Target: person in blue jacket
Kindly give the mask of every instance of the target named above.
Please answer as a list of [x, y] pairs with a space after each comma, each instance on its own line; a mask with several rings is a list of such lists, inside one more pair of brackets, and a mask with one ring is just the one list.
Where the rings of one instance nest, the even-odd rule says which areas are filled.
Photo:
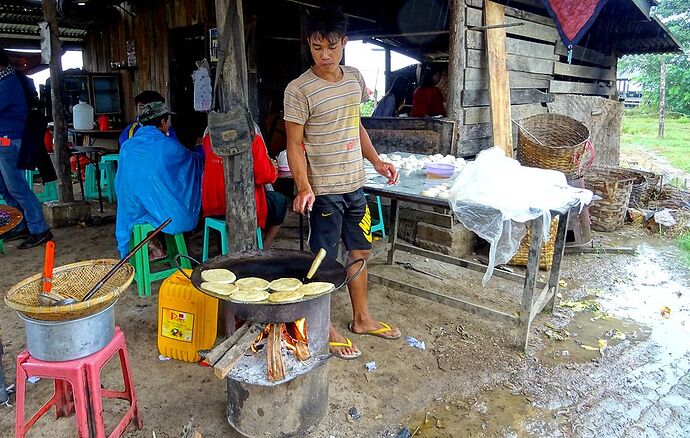
[[203, 168], [203, 157], [200, 149], [193, 150], [187, 149], [175, 139], [168, 136], [171, 113], [163, 102], [151, 102], [140, 107], [138, 119], [142, 126], [138, 130], [135, 136], [125, 142], [121, 147], [115, 183], [117, 198], [116, 236], [119, 253], [123, 256], [129, 252], [133, 225], [147, 223], [156, 227], [171, 217], [173, 221], [162, 230], [166, 233], [173, 234], [189, 231], [195, 228], [199, 215], [201, 203], [201, 184]]
[[[146, 90], [135, 96], [135, 101], [137, 112], [139, 111], [141, 107], [149, 103], [158, 102], [164, 103], [165, 101], [164, 97], [158, 92], [151, 90]], [[120, 135], [119, 140], [120, 147], [124, 144], [124, 142], [133, 137], [138, 130], [142, 125], [139, 120], [138, 115], [137, 118], [124, 129]], [[177, 140], [176, 134], [172, 126], [169, 126], [167, 136]]]
[[28, 249], [42, 244], [54, 238], [43, 216], [41, 205], [26, 180], [23, 171], [17, 167], [17, 163], [28, 114], [27, 98], [17, 73], [10, 64], [8, 57], [4, 49], [0, 46], [0, 195], [9, 206], [19, 209], [23, 213], [24, 219], [17, 227], [1, 236], [3, 240], [10, 241], [24, 238], [23, 242], [18, 245], [18, 249]]

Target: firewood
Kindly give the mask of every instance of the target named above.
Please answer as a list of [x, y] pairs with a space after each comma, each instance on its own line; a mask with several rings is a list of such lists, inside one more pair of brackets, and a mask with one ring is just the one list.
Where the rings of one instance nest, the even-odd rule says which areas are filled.
[[215, 375], [220, 379], [224, 379], [253, 343], [258, 335], [264, 328], [263, 324], [253, 323], [249, 328], [236, 342], [213, 366]]
[[268, 336], [266, 351], [267, 358], [268, 378], [269, 381], [276, 381], [283, 380], [285, 376], [284, 367], [284, 362], [281, 349], [281, 343], [283, 323], [276, 323], [270, 325], [270, 332]]
[[296, 358], [301, 361], [305, 361], [309, 359], [311, 356], [308, 346], [308, 345], [300, 341], [295, 341], [295, 351], [294, 353]]

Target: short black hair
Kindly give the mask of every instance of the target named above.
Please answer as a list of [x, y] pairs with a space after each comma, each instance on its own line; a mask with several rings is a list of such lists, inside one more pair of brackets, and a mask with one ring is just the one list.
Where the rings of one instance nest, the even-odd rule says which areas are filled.
[[136, 104], [141, 104], [143, 105], [154, 102], [165, 102], [165, 98], [159, 93], [155, 91], [151, 90], [146, 90], [136, 95], [134, 99]]
[[162, 126], [163, 121], [168, 119], [169, 118], [169, 114], [165, 114], [165, 115], [160, 116], [150, 120], [148, 120], [144, 122], [139, 122], [144, 126], [155, 126], [159, 128]]
[[346, 16], [338, 6], [325, 6], [320, 8], [310, 10], [306, 17], [305, 24], [305, 34], [307, 39], [320, 37], [332, 42], [338, 41], [347, 35], [348, 21]]
[[0, 67], [8, 67], [10, 64], [9, 59], [4, 49], [5, 48], [0, 47]]

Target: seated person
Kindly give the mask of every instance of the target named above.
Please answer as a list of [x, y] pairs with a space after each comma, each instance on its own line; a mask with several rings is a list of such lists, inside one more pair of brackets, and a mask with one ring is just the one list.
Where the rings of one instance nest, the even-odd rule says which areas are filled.
[[[137, 113], [143, 105], [154, 102], [166, 102], [162, 95], [155, 91], [149, 90], [145, 90], [137, 95], [135, 98], [135, 102]], [[137, 117], [137, 118], [123, 130], [119, 138], [119, 145], [122, 146], [124, 142], [133, 137], [136, 132], [142, 125]], [[170, 125], [167, 135], [173, 139], [177, 139], [176, 133]]]
[[404, 105], [407, 92], [408, 80], [401, 76], [395, 77], [395, 79], [388, 92], [377, 104], [371, 117], [397, 117], [401, 109]]
[[423, 73], [420, 86], [415, 91], [413, 95], [412, 108], [410, 114], [411, 117], [422, 117], [445, 116], [445, 111], [443, 103], [443, 96], [439, 88], [435, 85], [438, 81], [440, 77], [439, 73], [427, 68]]
[[[278, 176], [277, 163], [269, 158], [263, 138], [255, 125], [256, 132], [251, 147], [253, 160], [254, 188], [257, 218], [257, 223], [263, 232], [263, 248], [268, 249], [272, 244], [284, 220], [289, 200], [283, 195], [277, 192], [265, 189], [264, 185], [274, 183]], [[204, 217], [212, 216], [224, 219], [226, 215], [226, 202], [224, 172], [222, 158], [213, 152], [209, 135], [205, 134], [202, 142], [205, 161], [205, 166], [202, 185], [202, 211]]]
[[202, 154], [200, 150], [192, 151], [186, 148], [175, 139], [168, 136], [170, 112], [163, 102], [154, 102], [142, 106], [139, 112], [138, 122], [142, 125], [135, 136], [124, 143], [121, 148], [115, 182], [117, 198], [116, 237], [120, 253], [123, 257], [129, 250], [133, 225], [147, 223], [155, 227], [172, 217], [172, 221], [163, 231], [167, 233], [175, 234], [192, 230], [196, 226], [201, 205]]

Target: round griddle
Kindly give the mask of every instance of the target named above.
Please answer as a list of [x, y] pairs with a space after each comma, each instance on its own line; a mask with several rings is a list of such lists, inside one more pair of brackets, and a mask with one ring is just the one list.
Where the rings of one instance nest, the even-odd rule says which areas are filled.
[[349, 281], [346, 268], [336, 260], [325, 258], [311, 281], [316, 282], [328, 282], [335, 285], [334, 289], [322, 294], [304, 297], [299, 301], [288, 303], [274, 303], [266, 301], [255, 303], [242, 303], [233, 301], [228, 297], [203, 290], [200, 286], [203, 281], [201, 277], [201, 271], [208, 269], [227, 269], [233, 272], [238, 278], [257, 277], [270, 281], [281, 278], [291, 277], [301, 279], [305, 277], [314, 259], [312, 255], [304, 252], [288, 250], [272, 250], [263, 252], [257, 251], [246, 251], [227, 256], [217, 257], [194, 267], [191, 277], [191, 281], [195, 288], [206, 294], [229, 302], [237, 318], [249, 321], [260, 319], [266, 321], [278, 322], [283, 321], [293, 321], [300, 318], [307, 306], [311, 305], [310, 301], [326, 297], [329, 293], [342, 287]]

